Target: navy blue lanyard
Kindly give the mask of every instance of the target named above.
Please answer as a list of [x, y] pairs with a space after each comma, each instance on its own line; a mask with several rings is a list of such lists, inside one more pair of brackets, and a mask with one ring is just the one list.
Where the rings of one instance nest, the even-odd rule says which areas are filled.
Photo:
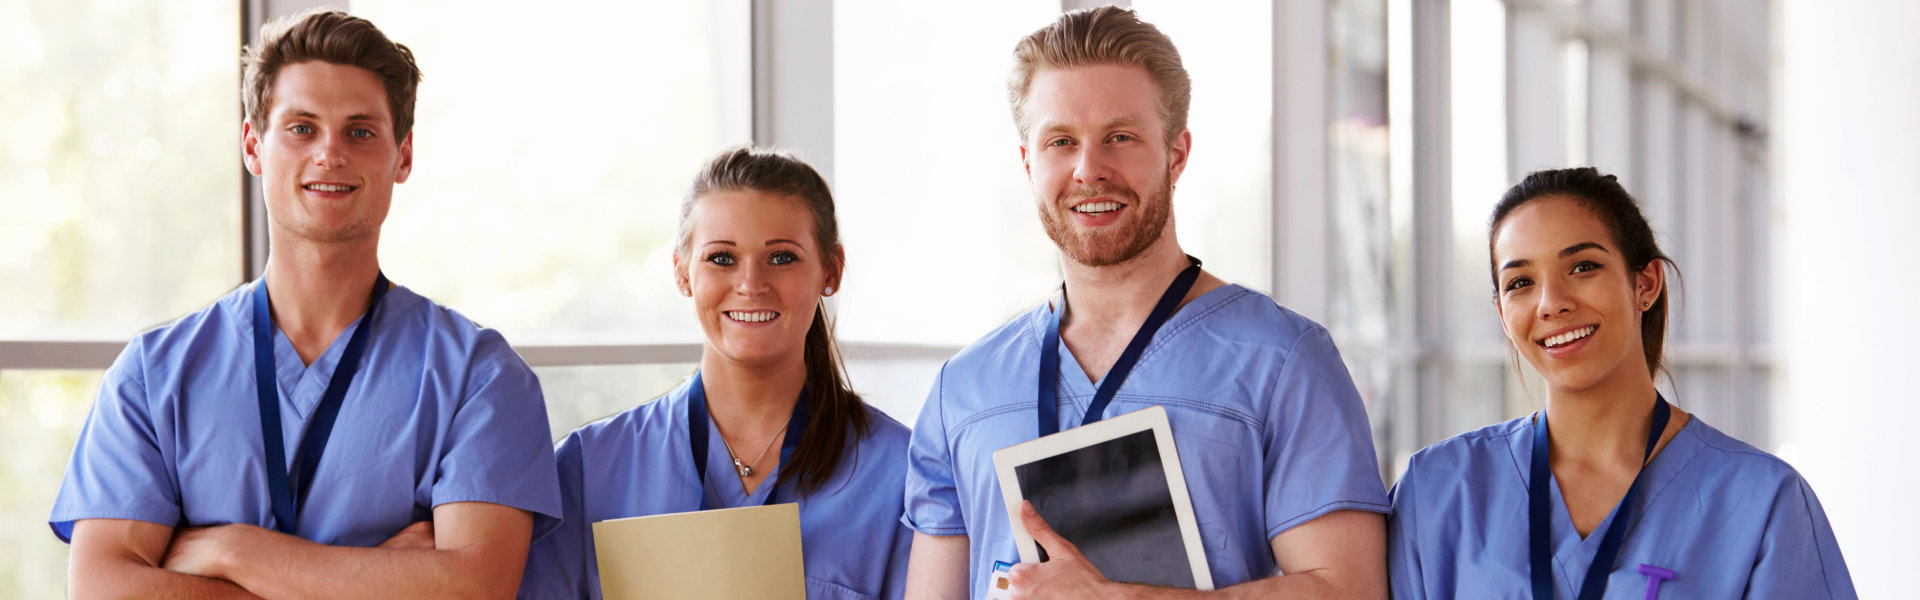
[[[710, 506], [705, 489], [708, 441], [709, 436], [706, 424], [709, 419], [701, 373], [697, 370], [690, 385], [687, 413], [690, 447], [695, 469], [700, 481], [700, 510], [709, 510]], [[809, 414], [806, 390], [804, 386], [794, 406], [782, 443], [782, 450], [780, 454], [780, 469], [775, 475], [785, 470], [805, 431]], [[778, 487], [770, 489], [763, 505], [777, 504]], [[775, 478], [771, 477], [761, 485], [777, 485]]]
[[374, 313], [391, 284], [380, 272], [375, 282], [368, 308], [351, 337], [334, 370], [295, 456], [293, 468], [295, 478], [290, 486], [280, 415], [275, 363], [272, 340], [273, 328], [268, 291], [264, 279], [256, 283], [253, 296], [254, 351], [258, 402], [265, 454], [265, 464], [276, 530], [295, 536], [297, 516], [306, 499], [344, 398], [361, 360], [374, 319]]
[[[1529, 478], [1531, 579], [1534, 599], [1539, 600], [1553, 600], [1553, 557], [1550, 533], [1549, 445], [1548, 426], [1543, 412], [1534, 421], [1531, 474]], [[1597, 600], [1603, 596], [1629, 521], [1639, 480], [1670, 418], [1670, 408], [1664, 398], [1658, 396], [1640, 470], [1621, 501], [1579, 589], [1578, 600]]]
[[[1188, 256], [1191, 265], [1180, 273], [1163, 294], [1148, 317], [1103, 379], [1082, 421], [1083, 426], [1100, 420], [1105, 410], [1155, 334], [1173, 314], [1194, 284], [1201, 270], [1199, 259]], [[1038, 381], [1038, 433], [1042, 438], [1059, 431], [1057, 386], [1060, 370], [1059, 333], [1062, 315], [1068, 309], [1063, 285], [1061, 306], [1052, 311], [1051, 323], [1044, 333]]]

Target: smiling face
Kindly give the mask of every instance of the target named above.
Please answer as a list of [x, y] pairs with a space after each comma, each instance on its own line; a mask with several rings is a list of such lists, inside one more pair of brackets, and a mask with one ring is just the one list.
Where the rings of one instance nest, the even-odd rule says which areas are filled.
[[412, 139], [396, 140], [385, 88], [379, 78], [367, 69], [309, 60], [285, 66], [276, 77], [264, 128], [255, 131], [252, 122], [244, 125], [243, 151], [247, 170], [260, 177], [275, 238], [287, 235], [316, 242], [350, 242], [376, 235], [387, 214], [394, 185], [406, 181], [411, 171]]
[[1063, 253], [1074, 262], [1095, 267], [1120, 264], [1137, 257], [1155, 243], [1171, 237], [1171, 190], [1183, 171], [1191, 136], [1182, 130], [1171, 145], [1165, 138], [1165, 122], [1157, 108], [1156, 88], [1144, 67], [1114, 64], [1043, 70], [1035, 75], [1027, 98], [1026, 116], [1033, 125], [1020, 150], [1034, 189], [1037, 208], [1046, 231]]
[[1507, 338], [1519, 352], [1555, 389], [1584, 390], [1620, 377], [1652, 378], [1643, 351], [1641, 328], [1644, 308], [1658, 297], [1665, 278], [1657, 260], [1636, 271], [1625, 262], [1608, 228], [1593, 211], [1565, 195], [1532, 200], [1509, 213], [1495, 231], [1492, 247], [1499, 310]]
[[822, 249], [816, 241], [812, 214], [799, 199], [750, 190], [714, 191], [697, 199], [688, 218], [691, 224], [685, 255], [675, 254], [676, 277], [681, 292], [693, 298], [709, 349], [732, 361], [752, 366], [803, 360], [805, 337], [826, 288], [838, 287], [841, 259], [839, 248]]

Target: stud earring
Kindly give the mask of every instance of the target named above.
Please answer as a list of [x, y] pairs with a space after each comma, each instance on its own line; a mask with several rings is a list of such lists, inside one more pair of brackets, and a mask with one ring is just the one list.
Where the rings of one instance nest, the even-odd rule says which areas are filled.
[[823, 296], [831, 296], [834, 292], [834, 288], [829, 286], [823, 290]]

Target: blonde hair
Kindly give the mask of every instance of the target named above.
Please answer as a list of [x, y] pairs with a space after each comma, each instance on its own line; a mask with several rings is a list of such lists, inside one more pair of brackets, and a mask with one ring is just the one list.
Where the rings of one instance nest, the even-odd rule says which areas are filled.
[[1035, 75], [1042, 70], [1113, 64], [1136, 65], [1144, 68], [1158, 89], [1157, 106], [1166, 127], [1166, 143], [1171, 145], [1175, 137], [1186, 128], [1191, 95], [1191, 80], [1171, 39], [1153, 25], [1140, 20], [1134, 11], [1109, 5], [1063, 13], [1055, 22], [1023, 38], [1014, 50], [1015, 65], [1008, 82], [1008, 92], [1015, 123], [1022, 141], [1026, 140], [1030, 130], [1025, 104]]

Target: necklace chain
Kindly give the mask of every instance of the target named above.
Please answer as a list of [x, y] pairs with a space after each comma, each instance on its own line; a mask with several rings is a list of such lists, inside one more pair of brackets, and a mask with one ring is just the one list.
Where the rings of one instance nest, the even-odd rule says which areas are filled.
[[784, 425], [775, 435], [771, 437], [762, 451], [751, 463], [743, 463], [731, 447], [730, 441], [727, 440], [725, 435], [720, 436], [739, 475], [743, 479], [751, 476], [753, 471], [764, 458], [775, 440], [780, 440], [787, 429]]

